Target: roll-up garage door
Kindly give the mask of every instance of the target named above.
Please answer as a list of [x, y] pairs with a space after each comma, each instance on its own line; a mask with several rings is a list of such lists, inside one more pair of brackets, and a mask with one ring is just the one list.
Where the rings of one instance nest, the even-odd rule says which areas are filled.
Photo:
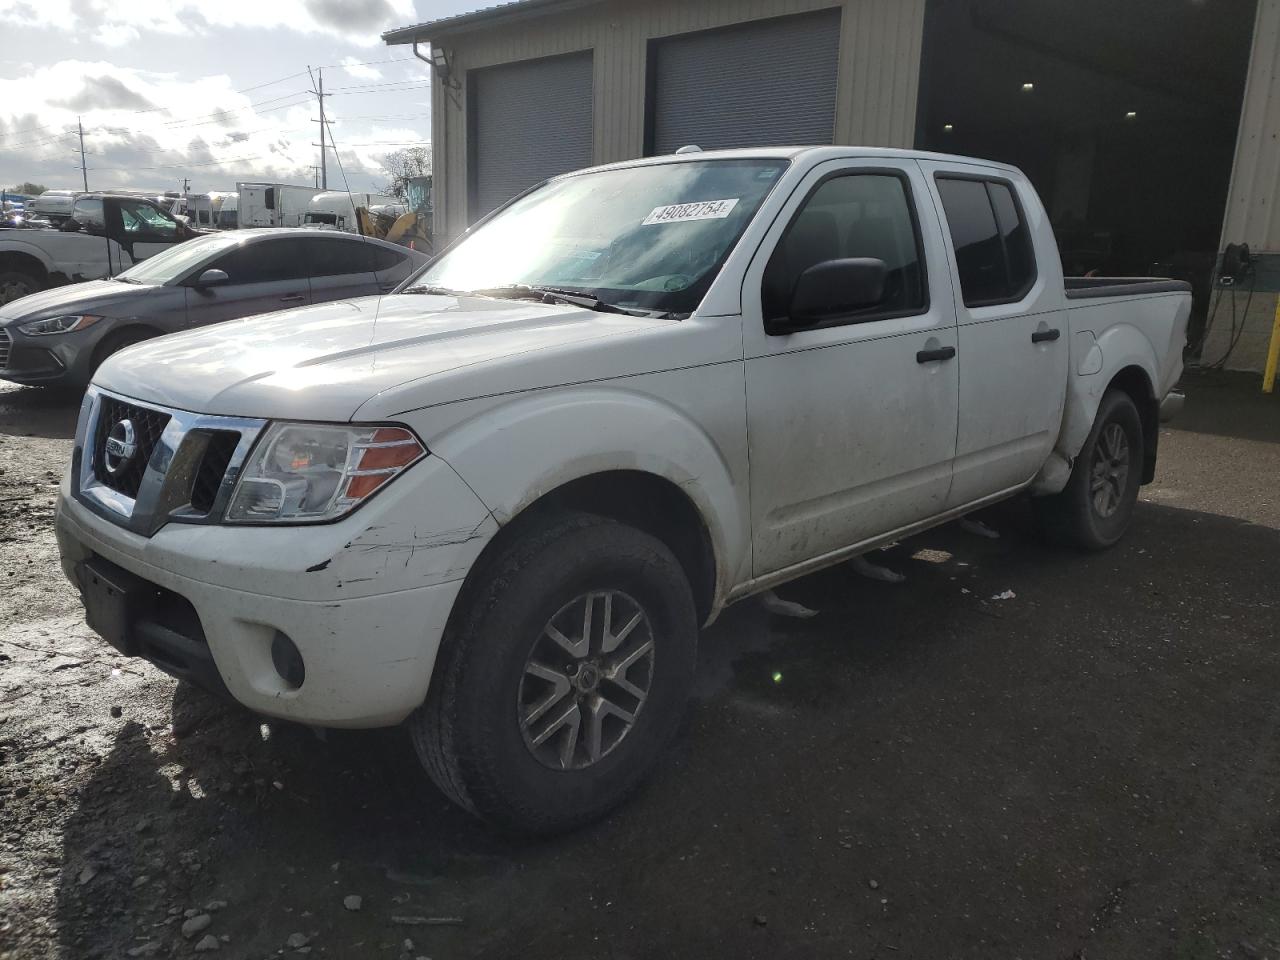
[[833, 143], [840, 23], [839, 8], [658, 40], [651, 46], [651, 153], [668, 154], [689, 143], [712, 149], [769, 145], [827, 144]]
[[588, 52], [474, 70], [469, 75], [469, 100], [470, 220], [475, 221], [522, 191], [548, 177], [590, 165], [593, 156], [592, 117], [592, 54]]

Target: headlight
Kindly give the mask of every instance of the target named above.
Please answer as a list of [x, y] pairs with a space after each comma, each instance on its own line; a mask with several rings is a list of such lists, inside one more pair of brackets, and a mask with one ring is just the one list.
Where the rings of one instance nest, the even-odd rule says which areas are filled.
[[27, 335], [38, 336], [57, 334], [82, 330], [101, 320], [102, 316], [92, 315], [66, 315], [34, 321], [19, 326], [19, 330]]
[[383, 426], [351, 426], [274, 423], [260, 437], [243, 470], [226, 513], [226, 520], [233, 523], [316, 522], [334, 520], [348, 513], [427, 453], [423, 446], [408, 428]]

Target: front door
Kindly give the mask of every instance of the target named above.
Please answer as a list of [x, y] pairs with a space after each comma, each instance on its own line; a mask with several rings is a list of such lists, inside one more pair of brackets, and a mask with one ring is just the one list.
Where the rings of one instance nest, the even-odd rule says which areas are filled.
[[117, 238], [128, 254], [132, 263], [137, 263], [180, 242], [177, 222], [146, 201], [121, 198], [113, 201], [119, 220], [118, 226], [113, 225], [112, 230], [118, 230]]
[[1027, 184], [995, 175], [978, 175], [942, 162], [922, 162], [952, 240], [949, 268], [954, 270], [960, 358], [963, 364], [956, 462], [949, 506], [959, 507], [1028, 483], [1043, 465], [1059, 435], [1065, 397], [1069, 349], [1062, 280], [1055, 253], [1038, 265], [1032, 230], [1045, 237], [1044, 210]]
[[[942, 512], [947, 497], [956, 442], [958, 382], [957, 336], [950, 281], [943, 270], [926, 270], [926, 264], [945, 263], [945, 248], [935, 215], [916, 216], [917, 202], [930, 209], [928, 188], [916, 162], [832, 161], [813, 170], [770, 230], [747, 274], [743, 294], [747, 408], [755, 575], [761, 576], [867, 541]], [[796, 279], [806, 268], [825, 261], [852, 257], [880, 259], [887, 265], [887, 280], [882, 302], [797, 332], [781, 332], [769, 322], [786, 314]]]
[[[307, 305], [311, 302], [306, 267], [300, 239], [285, 235], [271, 235], [252, 239], [201, 267], [187, 282], [188, 323], [197, 326]], [[203, 289], [194, 286], [195, 277], [209, 269], [220, 269], [228, 274], [228, 282]]]

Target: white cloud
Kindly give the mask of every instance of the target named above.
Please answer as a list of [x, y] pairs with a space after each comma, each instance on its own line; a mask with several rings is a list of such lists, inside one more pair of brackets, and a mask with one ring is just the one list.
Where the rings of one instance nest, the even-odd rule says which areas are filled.
[[343, 58], [341, 65], [343, 70], [350, 76], [357, 79], [376, 80], [382, 79], [382, 72], [369, 64], [360, 62], [353, 56], [348, 56]]
[[93, 37], [97, 42], [107, 46], [122, 46], [139, 39], [140, 34], [136, 27], [126, 24], [113, 23], [100, 25]]
[[33, 26], [56, 29], [69, 36], [86, 35], [108, 45], [121, 45], [149, 33], [200, 37], [218, 28], [243, 27], [264, 30], [285, 30], [338, 37], [351, 44], [372, 47], [379, 44], [381, 30], [411, 22], [416, 17], [412, 0], [278, 0], [269, 4], [256, 0], [222, 0], [214, 6], [200, 0], [17, 0], [0, 0], [0, 21], [12, 26]]

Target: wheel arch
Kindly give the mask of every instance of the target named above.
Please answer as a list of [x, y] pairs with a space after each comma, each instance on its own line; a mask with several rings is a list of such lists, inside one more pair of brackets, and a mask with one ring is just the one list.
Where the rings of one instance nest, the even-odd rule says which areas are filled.
[[745, 450], [727, 449], [698, 423], [664, 399], [625, 388], [591, 386], [507, 398], [457, 423], [413, 422], [426, 444], [466, 481], [503, 529], [551, 507], [580, 510], [628, 522], [664, 541], [689, 570], [701, 618], [707, 623], [719, 610], [740, 572], [749, 566], [749, 511], [745, 483]]
[[52, 265], [32, 251], [20, 248], [6, 247], [0, 249], [0, 273], [9, 271], [27, 273], [43, 284], [48, 284]]
[[137, 321], [129, 321], [124, 324], [112, 330], [101, 339], [93, 348], [93, 365], [94, 369], [109, 356], [120, 348], [121, 341], [129, 340], [138, 335], [139, 341], [164, 335], [165, 331], [145, 322]]
[[1137, 407], [1142, 426], [1144, 459], [1142, 477], [1142, 484], [1148, 484], [1154, 479], [1159, 433], [1159, 401], [1156, 397], [1152, 381], [1147, 371], [1137, 364], [1131, 364], [1116, 372], [1110, 380], [1104, 393], [1114, 390], [1118, 390], [1127, 394]]

